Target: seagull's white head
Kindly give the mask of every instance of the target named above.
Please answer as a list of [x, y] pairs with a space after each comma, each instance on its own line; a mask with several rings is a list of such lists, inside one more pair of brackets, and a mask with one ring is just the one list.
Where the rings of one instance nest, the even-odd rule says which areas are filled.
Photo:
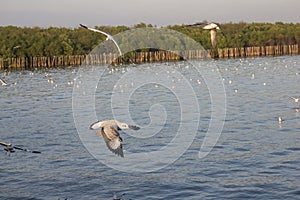
[[124, 123], [119, 123], [121, 122], [116, 121], [118, 127], [123, 130], [130, 129], [128, 124]]

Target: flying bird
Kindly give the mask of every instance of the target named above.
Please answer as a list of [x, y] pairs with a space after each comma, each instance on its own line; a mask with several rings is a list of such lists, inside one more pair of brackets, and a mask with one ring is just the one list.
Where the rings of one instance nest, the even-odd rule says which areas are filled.
[[121, 50], [119, 46], [113, 37], [113, 36], [107, 33], [100, 30], [94, 29], [95, 28], [90, 28], [82, 24], [80, 24], [80, 26], [86, 29], [99, 33], [103, 34], [107, 37], [106, 40], [112, 40], [116, 46], [119, 52], [120, 57], [122, 54]]
[[6, 143], [4, 142], [0, 142], [0, 145], [4, 146], [5, 148], [3, 149], [9, 153], [13, 153], [16, 151], [14, 150], [19, 150], [28, 152], [33, 153], [42, 153], [39, 151], [32, 151], [21, 147], [15, 146], [14, 146], [11, 144]]
[[[208, 23], [204, 22], [197, 22], [199, 23], [195, 23], [187, 26], [202, 26], [202, 28], [206, 30], [210, 30], [211, 38], [212, 47], [215, 48], [217, 47], [217, 43], [216, 39], [217, 35], [217, 30], [220, 30], [220, 25], [217, 23], [212, 22]], [[225, 36], [223, 32], [221, 32], [223, 36], [224, 35]]]
[[118, 155], [122, 157], [124, 157], [124, 155], [122, 145], [123, 140], [122, 139], [119, 134], [118, 130], [127, 130], [125, 129], [139, 130], [140, 128], [136, 126], [132, 125], [129, 125], [125, 123], [122, 123], [116, 120], [105, 120], [103, 121], [98, 121], [90, 125], [90, 130], [100, 129], [97, 133], [97, 134], [100, 138], [101, 134], [109, 150]]

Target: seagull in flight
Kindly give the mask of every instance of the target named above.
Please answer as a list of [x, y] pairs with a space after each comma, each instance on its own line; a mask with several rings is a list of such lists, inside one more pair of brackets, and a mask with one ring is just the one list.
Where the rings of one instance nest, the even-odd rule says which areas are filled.
[[107, 37], [106, 40], [112, 40], [116, 46], [119, 52], [119, 55], [122, 56], [122, 54], [121, 50], [119, 46], [113, 37], [113, 36], [107, 33], [100, 30], [99, 30], [92, 28], [86, 26], [82, 24], [79, 25], [84, 28], [92, 31], [95, 32], [103, 34]]
[[[195, 23], [187, 26], [202, 26], [202, 28], [206, 30], [210, 30], [211, 38], [211, 43], [213, 48], [216, 48], [217, 47], [217, 43], [216, 39], [217, 35], [217, 30], [220, 30], [220, 28], [219, 24], [212, 22], [209, 23], [205, 22], [197, 22], [199, 23]], [[226, 38], [224, 33], [221, 30], [222, 35]]]
[[33, 151], [23, 148], [16, 146], [11, 145], [13, 144], [9, 144], [4, 142], [0, 142], [0, 145], [4, 146], [5, 148], [3, 149], [9, 153], [13, 153], [16, 151], [14, 150], [19, 150], [28, 152], [32, 153], [36, 153], [40, 154], [42, 152], [38, 151]]
[[140, 128], [136, 126], [132, 125], [129, 125], [125, 123], [122, 123], [116, 120], [104, 120], [102, 121], [98, 121], [90, 125], [90, 130], [100, 129], [97, 133], [97, 134], [100, 138], [101, 134], [108, 148], [108, 149], [117, 155], [124, 157], [124, 155], [122, 145], [122, 141], [123, 141], [119, 134], [118, 130], [131, 130], [129, 129], [135, 130], [139, 130]]

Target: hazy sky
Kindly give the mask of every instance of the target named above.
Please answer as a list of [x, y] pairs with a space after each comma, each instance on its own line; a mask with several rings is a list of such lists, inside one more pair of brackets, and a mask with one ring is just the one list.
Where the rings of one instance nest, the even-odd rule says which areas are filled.
[[242, 21], [249, 22], [274, 22], [279, 21], [296, 23], [300, 22], [300, 16], [299, 12], [300, 4], [300, 0], [205, 0], [129, 0], [41, 0], [1, 0], [0, 13], [0, 26], [14, 25], [17, 26], [36, 26], [47, 27], [51, 26], [64, 27], [78, 27], [79, 22], [90, 26], [101, 25], [122, 25], [131, 26], [141, 22], [161, 26], [179, 24], [185, 24], [197, 22], [205, 20], [218, 22], [222, 23], [227, 22], [238, 22]]

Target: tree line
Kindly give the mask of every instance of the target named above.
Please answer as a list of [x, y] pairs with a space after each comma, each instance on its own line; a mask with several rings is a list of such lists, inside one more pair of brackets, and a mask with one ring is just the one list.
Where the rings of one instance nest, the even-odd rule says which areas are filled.
[[[76, 55], [85, 55], [102, 42], [107, 38], [103, 35], [89, 31], [80, 27], [76, 28], [50, 27], [48, 28], [33, 27], [0, 26], [0, 58], [18, 57], [41, 56]], [[238, 23], [228, 23], [220, 24], [221, 29], [218, 34], [217, 41], [219, 48], [232, 47], [266, 46], [281, 45], [300, 44], [300, 23], [284, 23], [280, 22], [274, 23], [250, 23], [240, 22]], [[210, 37], [210, 32], [199, 27], [183, 25], [175, 25], [164, 27], [185, 34], [198, 42], [206, 49], [211, 48]], [[96, 28], [113, 35], [135, 28], [156, 27], [150, 24], [140, 23], [133, 27], [121, 26], [97, 26]]]

